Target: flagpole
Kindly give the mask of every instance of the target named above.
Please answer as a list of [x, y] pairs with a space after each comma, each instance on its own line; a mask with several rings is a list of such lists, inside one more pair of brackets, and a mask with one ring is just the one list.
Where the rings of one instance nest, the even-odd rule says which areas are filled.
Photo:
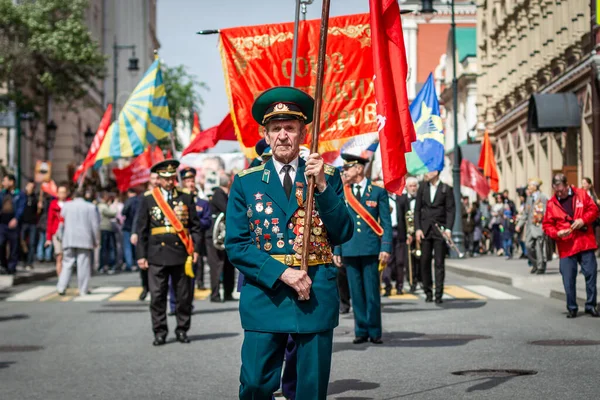
[[[320, 39], [317, 69], [316, 91], [315, 95], [314, 114], [311, 147], [311, 154], [318, 152], [318, 143], [320, 131], [321, 110], [323, 94], [324, 67], [326, 55], [326, 50], [330, 4], [330, 0], [323, 0], [320, 34]], [[308, 264], [310, 236], [312, 221], [313, 203], [315, 187], [315, 177], [311, 175], [308, 179], [307, 187], [306, 208], [302, 251], [301, 270], [308, 271]]]
[[300, 14], [301, 0], [296, 0], [295, 13], [294, 28], [293, 43], [292, 56], [291, 79], [291, 86], [295, 87], [296, 74], [297, 60], [298, 36], [299, 32], [299, 22]]

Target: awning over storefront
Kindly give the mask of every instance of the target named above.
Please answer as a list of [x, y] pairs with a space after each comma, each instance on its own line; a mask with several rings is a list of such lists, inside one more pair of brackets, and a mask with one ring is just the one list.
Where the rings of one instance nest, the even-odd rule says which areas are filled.
[[529, 102], [528, 117], [528, 132], [532, 133], [547, 132], [560, 132], [564, 131], [568, 128], [575, 128], [580, 127], [581, 120], [580, 109], [576, 95], [570, 92], [568, 93], [544, 94], [536, 94], [532, 95]]

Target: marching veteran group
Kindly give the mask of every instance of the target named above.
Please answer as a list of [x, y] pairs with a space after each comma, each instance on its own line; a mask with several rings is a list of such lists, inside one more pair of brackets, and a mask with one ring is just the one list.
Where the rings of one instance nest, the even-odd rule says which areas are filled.
[[[389, 260], [396, 242], [396, 225], [405, 216], [395, 211], [395, 202], [413, 204], [410, 199], [389, 198], [387, 191], [366, 178], [365, 167], [369, 160], [355, 155], [342, 154], [344, 161], [343, 172], [325, 163], [317, 152], [300, 158], [300, 146], [307, 136], [307, 127], [313, 120], [314, 99], [303, 91], [290, 87], [275, 87], [264, 92], [256, 98], [252, 110], [253, 117], [263, 128], [262, 158], [236, 176], [231, 185], [227, 201], [225, 249], [228, 259], [240, 272], [240, 294], [239, 311], [244, 334], [241, 357], [239, 398], [271, 400], [276, 389], [283, 386], [286, 397], [301, 400], [326, 399], [332, 356], [333, 332], [339, 321], [341, 292], [343, 305], [352, 297], [355, 325], [355, 345], [369, 341], [375, 344], [383, 344], [380, 295], [380, 272]], [[151, 315], [155, 346], [165, 345], [167, 333], [166, 305], [170, 282], [175, 298], [176, 338], [180, 343], [190, 343], [187, 334], [191, 320], [195, 270], [201, 231], [206, 228], [201, 221], [200, 206], [192, 191], [176, 187], [179, 163], [175, 160], [166, 160], [151, 168], [158, 176], [158, 186], [144, 194], [138, 218], [138, 266], [148, 271], [151, 300]], [[310, 227], [306, 225], [308, 181], [312, 178], [315, 186]], [[308, 271], [300, 269], [303, 255], [308, 258]], [[341, 281], [347, 281], [348, 293], [338, 290]], [[443, 285], [443, 275], [436, 274], [436, 285]], [[184, 170], [182, 177], [193, 177], [192, 172]], [[281, 381], [284, 358], [286, 370]]]

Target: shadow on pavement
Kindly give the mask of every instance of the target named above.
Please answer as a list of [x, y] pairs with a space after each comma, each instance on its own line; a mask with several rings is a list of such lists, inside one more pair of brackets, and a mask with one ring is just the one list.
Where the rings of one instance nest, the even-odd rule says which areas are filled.
[[101, 307], [114, 308], [135, 307], [142, 307], [147, 308], [151, 305], [149, 303], [141, 302], [111, 302], [107, 303], [103, 303]]
[[[344, 379], [340, 380], [337, 380], [329, 383], [328, 390], [328, 395], [332, 395], [341, 394], [348, 391], [357, 391], [370, 390], [375, 389], [380, 387], [380, 384], [375, 382], [366, 382], [359, 379]], [[347, 397], [344, 399], [360, 399], [355, 397]], [[359, 398], [362, 399], [370, 399], [368, 398]], [[341, 397], [336, 399], [342, 399]]]
[[370, 347], [445, 347], [462, 346], [474, 340], [487, 339], [491, 336], [477, 335], [444, 334], [428, 335], [423, 333], [409, 332], [388, 332], [383, 334], [382, 338], [384, 343], [379, 345], [375, 345], [368, 343], [357, 345], [350, 342], [334, 342], [333, 349], [334, 353], [348, 350], [363, 351]]
[[100, 313], [117, 314], [124, 313], [122, 314], [133, 313], [148, 313], [148, 311], [146, 307], [143, 309], [112, 309], [101, 309], [88, 311], [91, 313]]
[[3, 322], [13, 320], [19, 320], [28, 319], [30, 318], [29, 315], [23, 314], [12, 314], [14, 315], [0, 316], [0, 322]]
[[382, 313], [402, 313], [419, 312], [436, 311], [440, 311], [436, 308], [430, 308], [426, 309], [422, 308], [416, 309], [401, 309], [392, 307], [388, 307], [384, 306], [382, 309]]
[[468, 388], [466, 391], [467, 393], [477, 391], [489, 390], [498, 386], [516, 377], [514, 376], [509, 376], [507, 377], [487, 378], [487, 381], [477, 384]]
[[191, 342], [192, 341], [198, 341], [213, 340], [218, 339], [235, 337], [240, 335], [240, 333], [230, 332], [228, 333], [216, 333], [197, 335], [190, 335], [188, 336]]
[[203, 314], [208, 314], [221, 313], [228, 312], [237, 311], [240, 309], [237, 307], [230, 307], [228, 308], [219, 308], [211, 309], [197, 310], [193, 311], [192, 315]]
[[469, 383], [480, 382], [466, 389], [466, 393], [477, 391], [489, 390], [494, 388], [508, 381], [515, 376], [508, 376], [510, 377], [492, 378], [476, 378], [465, 381], [435, 387], [416, 392], [413, 392], [383, 399], [384, 400], [394, 400], [407, 397], [410, 397], [450, 387], [457, 386]]
[[471, 309], [480, 308], [488, 304], [486, 301], [476, 300], [444, 300], [444, 303], [436, 306], [443, 309]]
[[10, 365], [17, 363], [13, 361], [0, 361], [0, 369], [4, 369], [10, 367]]

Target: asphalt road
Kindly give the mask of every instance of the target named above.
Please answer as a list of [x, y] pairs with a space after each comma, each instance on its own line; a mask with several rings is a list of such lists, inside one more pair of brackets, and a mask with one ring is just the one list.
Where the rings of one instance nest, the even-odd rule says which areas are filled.
[[[334, 355], [329, 389], [330, 399], [552, 399], [590, 399], [599, 396], [600, 345], [543, 346], [530, 343], [539, 340], [600, 340], [600, 320], [584, 316], [567, 321], [563, 302], [535, 296], [501, 285], [447, 274], [447, 284], [454, 285], [455, 299], [450, 299], [440, 306], [424, 302], [422, 298], [385, 299], [383, 309], [384, 345], [353, 345], [353, 315], [344, 315], [334, 335]], [[40, 284], [16, 288], [3, 294], [0, 303], [0, 395], [4, 399], [237, 399], [241, 341], [243, 337], [236, 302], [218, 304], [196, 300], [189, 345], [176, 343], [171, 333], [167, 346], [153, 348], [147, 302], [101, 300], [89, 302], [66, 301], [46, 296], [41, 300], [7, 301], [10, 296], [36, 289]], [[93, 277], [92, 287], [126, 287], [140, 285], [136, 274]], [[452, 372], [481, 369], [515, 369], [536, 371], [534, 376], [459, 376]], [[478, 299], [461, 299], [468, 288], [484, 294]], [[172, 330], [175, 317], [169, 317]], [[52, 280], [41, 285], [52, 285]]]

